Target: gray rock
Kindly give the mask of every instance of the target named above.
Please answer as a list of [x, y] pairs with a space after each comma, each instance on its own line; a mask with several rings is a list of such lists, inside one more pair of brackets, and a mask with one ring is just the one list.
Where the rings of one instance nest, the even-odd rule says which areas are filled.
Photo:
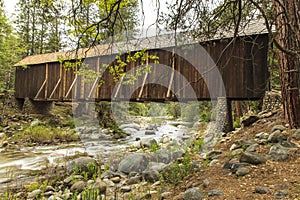
[[287, 130], [285, 129], [287, 128], [282, 125], [276, 125], [272, 127], [271, 132], [273, 132], [277, 130], [281, 131], [281, 132], [285, 130]]
[[223, 194], [223, 192], [219, 190], [215, 189], [213, 189], [208, 192], [208, 196], [222, 196]]
[[145, 133], [145, 135], [155, 135], [156, 134], [155, 131], [151, 130], [146, 130]]
[[80, 157], [67, 163], [66, 167], [69, 174], [73, 173], [76, 168], [79, 172], [87, 172], [88, 170], [88, 165], [94, 164], [93, 165], [96, 167], [98, 167], [97, 161], [94, 159], [90, 157]]
[[213, 159], [209, 164], [209, 166], [212, 166], [217, 164], [218, 162], [219, 164], [219, 160], [217, 159]]
[[126, 180], [125, 184], [127, 185], [131, 185], [136, 184], [141, 181], [142, 181], [142, 178], [144, 177], [140, 176], [134, 176], [136, 177], [132, 177]]
[[73, 184], [70, 182], [75, 181], [83, 180], [83, 176], [81, 175], [72, 175], [70, 176], [65, 179], [64, 180], [63, 182], [68, 185]]
[[245, 162], [247, 163], [256, 165], [261, 164], [266, 162], [266, 158], [265, 158], [262, 156], [254, 152], [244, 152], [241, 154], [240, 161], [241, 162]]
[[207, 188], [210, 182], [210, 180], [211, 179], [207, 178], [203, 180], [202, 186], [205, 188]]
[[164, 199], [172, 195], [172, 193], [170, 192], [163, 192], [161, 195], [161, 199]]
[[86, 182], [82, 181], [77, 181], [79, 182], [76, 182], [71, 186], [70, 191], [73, 192], [82, 192], [86, 186]]
[[237, 169], [236, 174], [238, 176], [244, 176], [250, 173], [250, 170], [246, 167], [241, 167]]
[[231, 152], [231, 154], [232, 156], [236, 156], [240, 154], [244, 151], [243, 149], [239, 148], [240, 149], [236, 149]]
[[97, 179], [95, 183], [93, 184], [92, 188], [99, 191], [100, 194], [105, 194], [107, 189], [107, 186], [105, 182], [100, 179]]
[[145, 138], [141, 140], [141, 143], [143, 147], [148, 148], [152, 146], [153, 145], [157, 144], [157, 141], [153, 138]]
[[118, 169], [118, 171], [123, 172], [123, 173], [128, 174], [131, 172], [135, 172], [140, 173], [147, 169], [149, 162], [148, 158], [143, 154], [131, 154], [127, 156], [120, 162]]
[[0, 132], [0, 139], [2, 139], [6, 136], [4, 132]]
[[159, 180], [160, 176], [159, 172], [155, 170], [146, 170], [148, 171], [144, 171], [143, 174], [144, 179], [149, 182], [153, 183]]
[[137, 130], [133, 128], [125, 127], [127, 128], [121, 129], [128, 135], [129, 135], [133, 134], [137, 132]]
[[277, 199], [282, 199], [287, 197], [288, 195], [288, 191], [286, 190], [283, 190], [279, 191], [274, 194], [274, 198]]
[[160, 172], [167, 166], [165, 163], [155, 162], [150, 162], [149, 165], [149, 170], [154, 170]]
[[300, 140], [300, 129], [297, 129], [293, 135], [291, 137], [297, 140]]
[[268, 154], [270, 158], [276, 161], [283, 161], [287, 160], [290, 156], [290, 154], [288, 150], [279, 144], [276, 144], [272, 146], [269, 151], [269, 154]]
[[246, 151], [249, 152], [256, 152], [256, 151], [259, 146], [259, 144], [254, 144], [250, 145], [249, 147], [247, 147]]
[[36, 190], [35, 190], [31, 192], [28, 194], [28, 198], [32, 199], [36, 199], [37, 198], [41, 195], [42, 191], [43, 190], [38, 189]]
[[163, 136], [161, 140], [159, 141], [164, 144], [170, 143], [169, 142], [173, 139], [168, 136]]
[[211, 159], [215, 159], [219, 158], [222, 153], [222, 151], [220, 150], [215, 150], [211, 151], [206, 154], [206, 158]]
[[250, 126], [252, 124], [258, 120], [259, 120], [259, 117], [254, 115], [250, 115], [252, 116], [246, 116], [242, 118], [241, 123], [244, 127]]
[[49, 197], [55, 194], [54, 193], [53, 191], [48, 191], [43, 193], [45, 194], [42, 196], [47, 197]]
[[51, 186], [46, 186], [45, 191], [46, 192], [53, 191], [54, 193], [55, 189]]
[[191, 188], [185, 191], [184, 196], [184, 200], [200, 200], [204, 198], [204, 193], [200, 191], [200, 189], [196, 187], [192, 188]]
[[118, 176], [114, 177], [110, 179], [113, 183], [120, 183], [121, 182], [121, 178]]
[[131, 128], [136, 130], [137, 132], [140, 128], [141, 127], [137, 124], [133, 123], [129, 124], [123, 124], [118, 127], [121, 128], [123, 130], [126, 128]]
[[276, 130], [270, 134], [267, 141], [270, 142], [274, 143], [281, 142], [288, 139], [287, 138], [287, 137], [282, 134], [280, 130]]
[[157, 124], [150, 124], [147, 128], [146, 126], [146, 130], [151, 130], [158, 131], [158, 129]]
[[260, 186], [256, 186], [255, 189], [255, 193], [261, 194], [265, 194], [270, 193], [270, 189], [267, 187]]
[[120, 192], [124, 193], [129, 192], [131, 191], [131, 187], [129, 186], [124, 186], [120, 188]]
[[263, 132], [261, 132], [257, 134], [256, 133], [255, 137], [261, 139], [268, 139], [269, 135], [270, 134]]
[[37, 119], [35, 119], [35, 120], [31, 122], [30, 126], [32, 127], [35, 126], [42, 125], [43, 123]]
[[161, 149], [155, 152], [154, 153], [151, 160], [155, 162], [163, 163], [168, 164], [170, 163], [171, 157], [170, 152], [166, 149]]

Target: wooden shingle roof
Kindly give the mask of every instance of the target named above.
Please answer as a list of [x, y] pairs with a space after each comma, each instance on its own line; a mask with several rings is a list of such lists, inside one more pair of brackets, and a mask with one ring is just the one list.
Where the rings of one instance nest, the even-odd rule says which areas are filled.
[[[103, 55], [119, 54], [120, 52], [137, 51], [143, 49], [143, 48], [152, 49], [171, 47], [175, 46], [175, 44], [180, 45], [197, 43], [207, 41], [224, 39], [224, 38], [232, 38], [234, 33], [233, 29], [230, 31], [220, 31], [212, 37], [208, 38], [199, 38], [195, 39], [183, 32], [177, 33], [176, 38], [174, 33], [155, 36], [138, 39], [130, 40], [125, 42], [121, 42], [106, 44], [99, 45], [89, 48], [84, 48], [76, 50], [70, 51], [50, 53], [35, 55], [28, 56], [23, 59], [13, 66], [22, 66], [39, 64], [46, 63], [57, 62], [60, 57], [64, 58], [68, 60], [78, 58], [82, 58], [93, 57]], [[263, 20], [254, 20], [239, 30], [238, 36], [255, 35], [268, 33], [265, 25]]]

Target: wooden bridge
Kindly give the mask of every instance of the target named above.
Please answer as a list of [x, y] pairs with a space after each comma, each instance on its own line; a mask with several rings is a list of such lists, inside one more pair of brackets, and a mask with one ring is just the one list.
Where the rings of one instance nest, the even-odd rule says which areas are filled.
[[[101, 76], [89, 77], [89, 82], [84, 75], [75, 72], [81, 68], [71, 69], [66, 68], [66, 60], [76, 64], [76, 56], [74, 52], [62, 52], [30, 56], [25, 58], [16, 64], [15, 97], [20, 100], [27, 98], [37, 101], [86, 101], [90, 100], [101, 101], [121, 100], [142, 101], [161, 101], [194, 100], [206, 100], [220, 96], [233, 100], [254, 100], [262, 98], [268, 84], [268, 65], [267, 61], [268, 47], [268, 35], [266, 31], [251, 27], [234, 39], [230, 35], [197, 41], [185, 38], [185, 44], [180, 44], [180, 40], [175, 40], [172, 34], [131, 41], [127, 43], [123, 43], [99, 45], [90, 49], [79, 49], [76, 54], [82, 58], [87, 70], [93, 71]], [[116, 56], [120, 55], [121, 60], [125, 61], [129, 54], [133, 54], [144, 48], [148, 49], [145, 51], [146, 58], [145, 62], [151, 69], [142, 73], [136, 69], [143, 63], [139, 58], [136, 62], [130, 61], [124, 68], [124, 73], [132, 75], [132, 84], [127, 84], [126, 76], [120, 76], [118, 82], [112, 73], [113, 67], [119, 65]], [[152, 63], [151, 56], [157, 56], [160, 64]], [[126, 52], [121, 55], [120, 51]], [[59, 59], [65, 57], [64, 61]]]

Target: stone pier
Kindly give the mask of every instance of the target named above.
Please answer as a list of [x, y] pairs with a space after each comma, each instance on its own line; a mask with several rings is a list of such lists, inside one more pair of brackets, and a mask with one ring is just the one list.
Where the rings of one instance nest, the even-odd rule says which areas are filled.
[[233, 129], [232, 109], [232, 108], [230, 99], [229, 101], [226, 97], [219, 97], [217, 101], [216, 112], [216, 131], [218, 132], [222, 132], [226, 133], [232, 131]]

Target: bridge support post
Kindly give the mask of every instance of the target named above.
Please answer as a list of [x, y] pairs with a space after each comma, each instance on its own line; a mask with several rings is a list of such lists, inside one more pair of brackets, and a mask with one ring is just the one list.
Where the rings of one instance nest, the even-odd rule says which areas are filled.
[[219, 132], [225, 132], [225, 133], [229, 132], [233, 130], [233, 126], [232, 111], [231, 101], [227, 99], [225, 98], [227, 97], [219, 97], [217, 100], [217, 105], [216, 110], [217, 108], [216, 119], [216, 131]]

